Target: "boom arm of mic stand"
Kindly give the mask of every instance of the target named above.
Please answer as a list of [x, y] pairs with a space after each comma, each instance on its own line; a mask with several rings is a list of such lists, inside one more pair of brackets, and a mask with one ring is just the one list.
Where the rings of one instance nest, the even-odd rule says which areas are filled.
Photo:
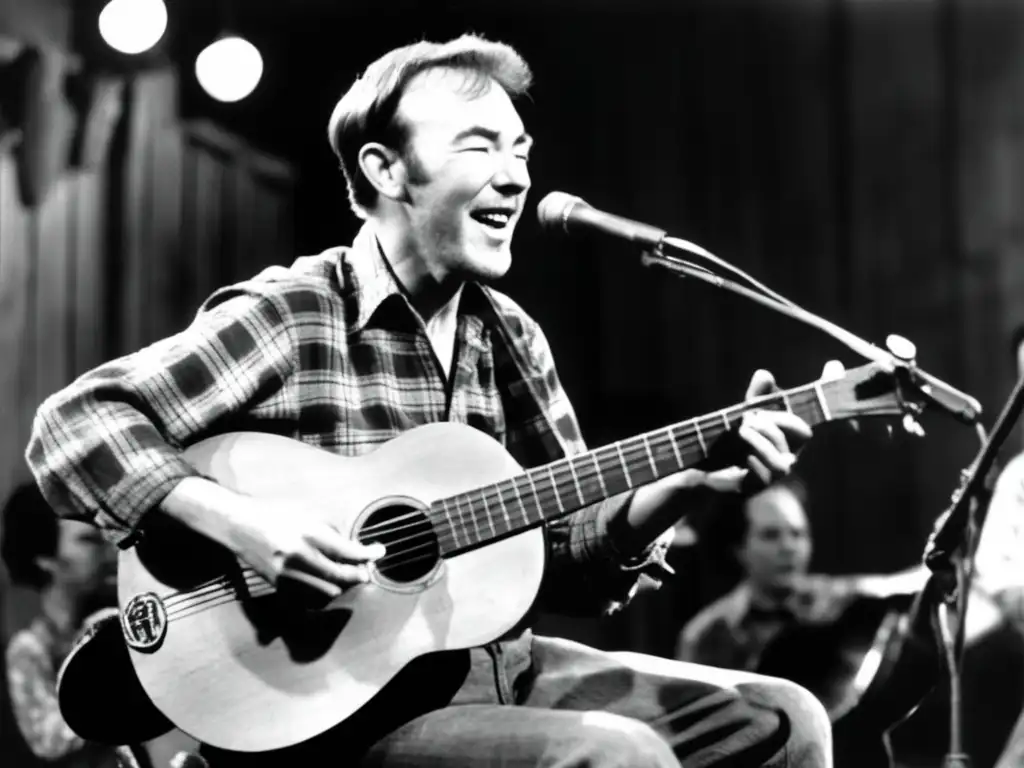
[[[693, 254], [695, 247], [697, 256], [707, 259], [711, 254], [688, 242], [666, 237], [656, 250], [644, 252], [641, 262], [646, 266], [660, 266], [679, 275], [692, 277], [722, 289], [738, 294], [826, 333], [866, 359], [879, 363], [887, 370], [894, 371], [899, 367], [903, 368], [919, 391], [940, 409], [965, 423], [976, 427], [984, 441], [984, 431], [979, 422], [982, 409], [980, 403], [972, 397], [953, 388], [921, 370], [913, 363], [911, 354], [907, 359], [898, 358], [891, 352], [884, 350], [827, 320], [760, 286], [761, 291], [756, 291], [725, 278], [706, 268], [683, 259], [665, 255], [664, 250], [665, 245]], [[715, 257], [711, 257], [714, 264], [725, 264]]]

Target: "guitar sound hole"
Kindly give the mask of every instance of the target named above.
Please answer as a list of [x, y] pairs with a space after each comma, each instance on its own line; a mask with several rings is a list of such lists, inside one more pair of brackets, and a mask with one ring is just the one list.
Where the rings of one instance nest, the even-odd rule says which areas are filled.
[[431, 522], [423, 511], [410, 506], [399, 504], [376, 509], [367, 516], [358, 534], [359, 541], [366, 544], [376, 542], [383, 543], [388, 553], [376, 563], [377, 570], [385, 577], [395, 582], [404, 583], [412, 582], [430, 573], [440, 558], [440, 552], [437, 537]]

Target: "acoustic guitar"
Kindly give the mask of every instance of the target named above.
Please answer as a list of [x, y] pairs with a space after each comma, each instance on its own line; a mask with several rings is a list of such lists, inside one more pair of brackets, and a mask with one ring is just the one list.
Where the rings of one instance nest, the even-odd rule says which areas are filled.
[[[687, 467], [708, 466], [713, 447], [750, 409], [788, 409], [813, 426], [838, 419], [918, 414], [923, 407], [901, 375], [869, 363], [831, 381], [810, 383], [525, 471], [497, 441], [465, 424], [439, 423], [414, 428], [362, 457], [348, 458], [287, 438], [261, 433], [233, 433], [209, 438], [186, 449], [184, 456], [201, 474], [244, 495], [300, 501], [355, 541], [384, 543], [388, 553], [372, 566], [370, 581], [346, 590], [316, 611], [290, 599], [223, 548], [188, 530], [152, 532], [164, 516], [156, 516], [136, 545], [119, 553], [118, 585], [122, 647], [108, 653], [130, 659], [121, 697], [146, 724], [147, 737], [172, 724], [200, 742], [236, 752], [270, 751], [305, 741], [343, 722], [372, 699], [410, 661], [432, 652], [473, 647], [499, 639], [519, 626], [535, 600], [545, 567], [544, 523]], [[88, 708], [94, 697], [70, 684], [76, 659], [70, 656], [62, 671], [61, 704], [69, 723], [106, 740], [116, 716]]]

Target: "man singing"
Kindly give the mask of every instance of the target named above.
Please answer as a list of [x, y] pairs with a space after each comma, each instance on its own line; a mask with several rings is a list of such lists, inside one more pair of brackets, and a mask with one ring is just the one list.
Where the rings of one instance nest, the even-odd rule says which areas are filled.
[[[352, 209], [366, 222], [353, 242], [213, 294], [187, 330], [86, 374], [40, 407], [27, 456], [40, 486], [55, 507], [96, 523], [124, 544], [159, 516], [170, 517], [228, 548], [273, 584], [311, 575], [345, 588], [361, 583], [382, 549], [351, 540], [298, 505], [243, 496], [200, 476], [180, 454], [192, 442], [224, 431], [270, 431], [349, 456], [363, 455], [411, 427], [444, 420], [468, 424], [501, 442], [523, 466], [534, 466], [585, 450], [574, 413], [560, 384], [548, 343], [538, 325], [512, 300], [487, 286], [510, 268], [512, 238], [530, 187], [531, 140], [513, 103], [532, 82], [527, 63], [509, 46], [467, 35], [443, 44], [423, 42], [393, 50], [371, 64], [339, 101], [329, 121], [328, 136], [346, 177]], [[494, 766], [829, 766], [831, 746], [827, 717], [812, 696], [791, 683], [662, 660], [627, 663], [579, 644], [539, 637], [526, 630], [509, 639], [412, 663], [404, 672], [405, 693], [369, 717], [360, 712], [323, 736], [284, 751], [253, 756], [206, 750], [213, 768], [230, 765]], [[601, 611], [625, 604], [643, 576], [660, 576], [669, 532], [694, 493], [731, 493], [787, 475], [810, 430], [791, 413], [754, 412], [736, 430], [745, 451], [737, 466], [712, 472], [688, 470], [577, 512], [547, 527], [549, 564], [540, 598], [551, 609]], [[773, 391], [772, 376], [760, 371], [750, 382], [749, 397]]]

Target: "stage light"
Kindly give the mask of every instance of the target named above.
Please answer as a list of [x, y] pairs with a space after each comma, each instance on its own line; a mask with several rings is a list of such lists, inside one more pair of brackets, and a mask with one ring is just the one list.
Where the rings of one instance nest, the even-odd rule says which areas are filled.
[[243, 99], [253, 91], [259, 82], [263, 71], [263, 60], [258, 50], [253, 44], [241, 37], [230, 35], [221, 38], [207, 46], [197, 57], [195, 65], [196, 77], [202, 87], [212, 98], [224, 102], [234, 102]]
[[163, 37], [167, 24], [167, 10], [162, 0], [111, 0], [100, 13], [98, 21], [99, 29], [103, 38], [112, 48], [127, 54], [139, 54], [151, 48]]

